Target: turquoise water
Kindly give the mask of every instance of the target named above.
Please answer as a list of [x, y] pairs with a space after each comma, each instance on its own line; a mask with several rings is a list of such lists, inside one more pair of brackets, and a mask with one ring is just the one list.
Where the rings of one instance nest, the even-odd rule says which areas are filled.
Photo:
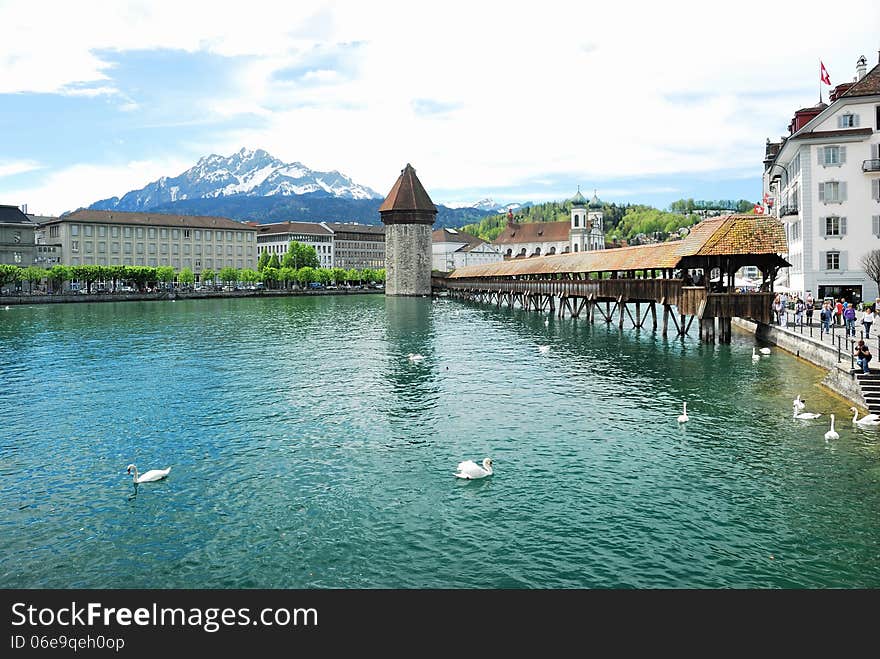
[[[210, 587], [725, 588], [880, 587], [880, 430], [853, 429], [847, 403], [817, 387], [822, 372], [779, 350], [755, 363], [750, 358], [754, 337], [737, 333], [731, 346], [714, 346], [578, 320], [545, 319], [534, 314], [446, 300], [395, 299], [373, 296], [18, 306], [0, 313], [0, 587]], [[827, 415], [817, 422], [793, 422], [790, 401], [800, 392], [811, 412], [836, 413], [840, 441], [826, 443]], [[452, 477], [458, 461], [493, 457], [495, 476], [471, 483]], [[124, 468], [132, 461], [142, 470], [172, 466], [168, 480], [134, 487]], [[683, 429], [675, 422], [686, 399], [691, 420]], [[425, 355], [423, 363], [410, 363], [408, 352]]]

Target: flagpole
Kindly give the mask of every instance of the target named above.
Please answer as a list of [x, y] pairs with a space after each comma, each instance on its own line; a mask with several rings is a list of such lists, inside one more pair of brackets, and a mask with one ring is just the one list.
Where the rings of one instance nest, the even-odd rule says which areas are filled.
[[823, 103], [822, 102], [822, 95], [821, 91], [822, 91], [821, 87], [822, 83], [822, 76], [821, 72], [822, 62], [820, 58], [820, 72], [819, 93], [819, 104]]

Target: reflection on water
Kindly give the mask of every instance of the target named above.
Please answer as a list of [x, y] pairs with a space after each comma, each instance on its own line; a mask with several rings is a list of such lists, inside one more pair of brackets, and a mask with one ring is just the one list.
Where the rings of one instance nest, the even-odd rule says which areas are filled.
[[[780, 351], [752, 363], [752, 338], [741, 333], [726, 347], [599, 323], [557, 318], [455, 301], [372, 296], [210, 300], [18, 307], [0, 315], [0, 507], [0, 586], [20, 587], [877, 587], [880, 582], [876, 548], [880, 539], [880, 429], [853, 428], [848, 404], [816, 386], [823, 373]], [[457, 462], [492, 457], [496, 475], [474, 482], [454, 478]], [[124, 469], [131, 461], [146, 469], [174, 467], [167, 480], [134, 486]], [[793, 422], [790, 402], [799, 392], [822, 417], [817, 422]], [[824, 442], [828, 413], [836, 413], [840, 441]], [[683, 427], [675, 422], [685, 400], [691, 421]]]

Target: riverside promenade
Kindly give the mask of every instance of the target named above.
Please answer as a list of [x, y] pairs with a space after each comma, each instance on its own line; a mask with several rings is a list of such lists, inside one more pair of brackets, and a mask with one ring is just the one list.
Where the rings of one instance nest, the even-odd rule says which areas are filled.
[[[793, 312], [787, 310], [785, 325], [759, 323], [739, 318], [734, 319], [733, 324], [752, 333], [760, 340], [777, 346], [828, 371], [822, 384], [856, 404], [874, 413], [880, 413], [880, 397], [874, 395], [874, 391], [880, 391], [880, 336], [875, 330], [867, 340], [861, 323], [862, 313], [857, 313], [855, 337], [847, 337], [845, 326], [831, 324], [830, 331], [823, 331], [816, 311], [812, 322], [797, 323]], [[858, 340], [865, 340], [873, 356], [869, 365], [870, 375], [861, 375], [861, 370], [853, 354]]]

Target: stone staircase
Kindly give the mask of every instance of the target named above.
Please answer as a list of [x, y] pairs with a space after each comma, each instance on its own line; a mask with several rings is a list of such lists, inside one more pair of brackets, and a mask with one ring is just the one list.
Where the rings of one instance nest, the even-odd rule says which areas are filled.
[[873, 370], [868, 374], [857, 373], [856, 376], [867, 407], [870, 413], [880, 414], [880, 371]]

